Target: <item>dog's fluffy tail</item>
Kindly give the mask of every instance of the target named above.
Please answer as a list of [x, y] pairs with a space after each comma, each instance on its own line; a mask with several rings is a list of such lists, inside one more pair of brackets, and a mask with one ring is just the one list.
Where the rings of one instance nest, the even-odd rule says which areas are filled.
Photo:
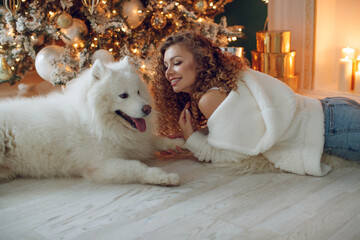
[[4, 163], [3, 162], [6, 156], [7, 155], [13, 151], [14, 151], [15, 147], [15, 143], [11, 128], [1, 127], [0, 128], [0, 165]]
[[11, 131], [6, 128], [2, 127], [0, 127], [0, 182], [7, 181], [15, 177], [15, 173], [11, 173], [10, 169], [6, 166], [5, 160], [6, 156], [15, 150], [15, 142]]

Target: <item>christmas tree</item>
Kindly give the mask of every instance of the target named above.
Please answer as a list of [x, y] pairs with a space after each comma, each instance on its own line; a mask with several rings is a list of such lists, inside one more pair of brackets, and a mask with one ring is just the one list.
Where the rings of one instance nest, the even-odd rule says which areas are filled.
[[149, 80], [151, 76], [157, 47], [165, 37], [173, 32], [183, 29], [193, 29], [208, 37], [220, 47], [225, 47], [230, 42], [243, 36], [242, 26], [227, 26], [225, 17], [221, 18], [220, 23], [214, 23], [214, 17], [224, 11], [224, 6], [233, 0], [159, 0], [76, 0], [4, 0], [4, 5], [0, 10], [0, 83], [6, 82], [13, 84], [21, 80], [25, 73], [35, 66], [38, 73], [42, 78], [54, 84], [65, 84], [93, 63], [96, 58], [105, 61], [112, 61], [126, 55], [131, 56], [138, 67], [144, 79]]

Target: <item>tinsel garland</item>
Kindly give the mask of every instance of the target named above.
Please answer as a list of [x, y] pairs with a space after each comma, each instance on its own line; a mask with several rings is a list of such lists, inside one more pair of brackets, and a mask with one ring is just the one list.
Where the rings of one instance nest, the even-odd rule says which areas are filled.
[[[146, 80], [150, 80], [155, 62], [156, 50], [158, 46], [165, 37], [175, 31], [182, 29], [193, 29], [214, 41], [219, 47], [226, 46], [233, 37], [243, 37], [242, 26], [227, 27], [226, 18], [222, 18], [220, 24], [214, 23], [213, 18], [223, 11], [224, 5], [233, 0], [226, 0], [212, 1], [204, 0], [210, 7], [199, 12], [194, 10], [194, 1], [188, 0], [179, 0], [175, 1], [165, 0], [160, 1], [150, 0], [113, 0], [101, 1], [97, 6], [92, 14], [80, 1], [68, 0], [27, 0], [22, 3], [20, 7], [13, 15], [4, 8], [0, 8], [0, 55], [4, 56], [12, 71], [12, 77], [4, 82], [13, 84], [22, 79], [25, 73], [33, 67], [37, 53], [44, 47], [51, 44], [61, 45], [65, 49], [59, 60], [53, 62], [54, 69], [51, 80], [52, 84], [65, 84], [86, 68], [91, 65], [91, 56], [97, 49], [105, 49], [110, 51], [116, 59], [129, 54], [138, 65], [140, 72]], [[56, 21], [57, 17], [66, 11], [73, 18], [81, 19], [86, 23], [88, 30], [80, 44], [66, 45], [61, 40], [62, 32]], [[123, 7], [125, 2], [131, 2], [136, 1], [144, 6], [144, 10], [138, 11], [139, 26], [131, 26], [127, 21], [129, 16], [124, 16]], [[161, 18], [156, 20], [164, 20], [165, 26], [153, 26], [160, 21], [154, 21], [155, 17]]]

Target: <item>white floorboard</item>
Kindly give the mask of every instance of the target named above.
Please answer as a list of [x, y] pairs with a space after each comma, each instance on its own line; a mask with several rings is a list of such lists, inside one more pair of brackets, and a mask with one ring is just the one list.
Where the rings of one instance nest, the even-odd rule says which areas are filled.
[[337, 169], [324, 177], [299, 176], [285, 173], [237, 176], [231, 168], [216, 169], [193, 160], [173, 159], [154, 160], [150, 165], [163, 167], [166, 171], [180, 173], [182, 184], [178, 187], [165, 187], [133, 184], [121, 185], [101, 185], [88, 182], [82, 179], [19, 179], [11, 182], [0, 184], [0, 239], [34, 239], [38, 240], [47, 239], [176, 239], [302, 239], [360, 240], [360, 168]]
[[[148, 164], [161, 167], [170, 172], [175, 172], [181, 175], [181, 185], [177, 187], [164, 187], [134, 184], [122, 185], [104, 185], [94, 184], [81, 179], [20, 179], [7, 183], [0, 184], [0, 240], [48, 240], [63, 239], [86, 240], [126, 240], [130, 239], [161, 240], [217, 239], [222, 240], [230, 239], [253, 240], [293, 239], [306, 240], [360, 240], [360, 168], [337, 169], [324, 177], [299, 176], [285, 173], [278, 174], [238, 175], [236, 170], [229, 168], [216, 168], [188, 159], [155, 160]], [[37, 80], [31, 75], [30, 81], [21, 81], [28, 85], [28, 91], [22, 95], [27, 96], [42, 94], [54, 89], [46, 82]], [[18, 86], [1, 85], [0, 90], [0, 97], [11, 97], [19, 94]], [[304, 95], [315, 95], [312, 91]], [[316, 97], [321, 97], [317, 92]]]

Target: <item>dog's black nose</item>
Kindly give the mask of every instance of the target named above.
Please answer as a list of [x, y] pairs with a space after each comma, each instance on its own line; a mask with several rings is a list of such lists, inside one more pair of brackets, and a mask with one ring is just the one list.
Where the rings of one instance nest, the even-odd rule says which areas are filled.
[[152, 109], [150, 105], [144, 105], [142, 109], [142, 112], [146, 114], [146, 115], [150, 114], [150, 113]]

